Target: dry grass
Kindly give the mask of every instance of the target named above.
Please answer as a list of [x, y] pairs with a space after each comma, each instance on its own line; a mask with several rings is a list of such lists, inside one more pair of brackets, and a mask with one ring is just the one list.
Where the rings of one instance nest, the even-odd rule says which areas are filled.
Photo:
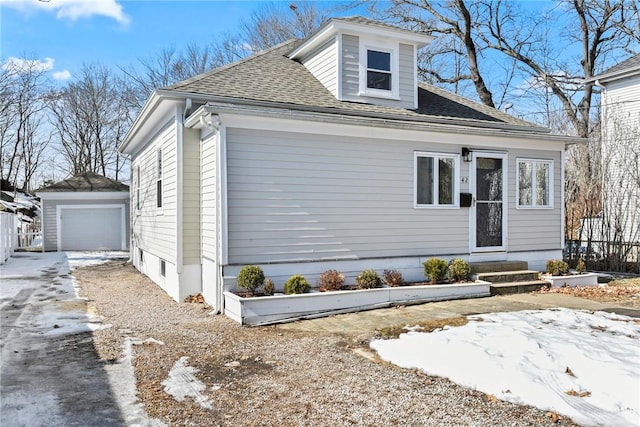
[[[458, 317], [439, 319], [432, 319], [427, 321], [417, 322], [412, 328], [418, 329], [422, 332], [431, 332], [435, 330], [442, 329], [447, 326], [453, 327], [466, 325], [469, 320], [465, 317]], [[397, 338], [400, 334], [408, 332], [405, 325], [397, 325], [395, 326], [387, 327], [376, 331], [376, 337], [383, 339], [390, 339]]]

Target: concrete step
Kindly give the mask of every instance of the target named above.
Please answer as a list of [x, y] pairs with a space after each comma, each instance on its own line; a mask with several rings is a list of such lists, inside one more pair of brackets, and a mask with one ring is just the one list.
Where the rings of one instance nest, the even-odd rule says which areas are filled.
[[471, 274], [488, 273], [494, 272], [509, 271], [528, 270], [528, 263], [525, 261], [492, 261], [488, 262], [474, 262], [470, 263]]
[[493, 283], [505, 283], [514, 282], [535, 281], [539, 279], [539, 272], [532, 270], [518, 270], [514, 271], [500, 271], [481, 273], [476, 274], [471, 276], [477, 279], [487, 281]]
[[512, 282], [492, 284], [490, 287], [490, 292], [492, 296], [499, 295], [507, 295], [512, 294], [527, 293], [535, 291], [549, 285], [545, 281], [537, 280], [530, 281]]

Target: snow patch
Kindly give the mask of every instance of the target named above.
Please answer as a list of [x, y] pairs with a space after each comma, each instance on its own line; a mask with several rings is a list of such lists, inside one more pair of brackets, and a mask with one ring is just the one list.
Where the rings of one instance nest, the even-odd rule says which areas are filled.
[[184, 356], [175, 362], [169, 374], [168, 378], [161, 383], [164, 387], [165, 392], [173, 396], [177, 401], [182, 402], [187, 397], [191, 397], [203, 408], [208, 409], [212, 409], [212, 405], [209, 399], [201, 393], [207, 388], [203, 383], [196, 378], [194, 374], [198, 372], [196, 368], [187, 366], [188, 356]]
[[575, 422], [588, 426], [603, 425], [640, 426], [640, 325], [632, 318], [604, 312], [590, 312], [566, 309], [549, 309], [470, 316], [468, 325], [428, 333], [413, 331], [400, 335], [397, 339], [372, 341], [370, 345], [383, 359], [404, 368], [418, 368], [429, 374], [448, 378], [465, 387], [475, 389], [512, 403], [530, 405], [571, 417]]

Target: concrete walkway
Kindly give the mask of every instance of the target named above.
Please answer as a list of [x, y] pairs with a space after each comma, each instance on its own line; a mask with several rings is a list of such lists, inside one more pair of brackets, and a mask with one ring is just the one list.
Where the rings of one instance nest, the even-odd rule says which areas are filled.
[[411, 325], [421, 321], [486, 313], [542, 309], [561, 307], [594, 311], [607, 311], [634, 317], [640, 318], [640, 310], [575, 297], [561, 294], [516, 294], [504, 296], [498, 296], [482, 298], [445, 301], [393, 308], [381, 309], [301, 321], [279, 325], [279, 328], [290, 330], [321, 331], [333, 333], [356, 334], [370, 334], [381, 328], [402, 325]]

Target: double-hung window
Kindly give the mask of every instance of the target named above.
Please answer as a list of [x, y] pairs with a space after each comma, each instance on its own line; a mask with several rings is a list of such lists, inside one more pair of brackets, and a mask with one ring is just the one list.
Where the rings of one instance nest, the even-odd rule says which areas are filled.
[[400, 45], [397, 43], [383, 42], [377, 39], [361, 38], [359, 45], [358, 56], [359, 76], [359, 95], [367, 97], [374, 97], [398, 100], [400, 99], [399, 83], [400, 69]]
[[517, 196], [518, 208], [553, 208], [553, 161], [549, 160], [527, 159], [517, 159], [517, 170], [518, 194]]
[[374, 50], [367, 50], [367, 60], [366, 83], [366, 87], [369, 89], [374, 89], [392, 91], [391, 53], [389, 52]]
[[414, 169], [415, 175], [415, 180], [414, 203], [415, 207], [459, 207], [459, 156], [454, 154], [436, 153], [416, 152], [414, 157], [415, 161]]
[[157, 171], [156, 177], [157, 181], [156, 182], [156, 192], [157, 208], [161, 211], [163, 204], [163, 194], [162, 190], [163, 190], [162, 184], [163, 176], [163, 168], [162, 149], [157, 149], [157, 164], [156, 173]]

